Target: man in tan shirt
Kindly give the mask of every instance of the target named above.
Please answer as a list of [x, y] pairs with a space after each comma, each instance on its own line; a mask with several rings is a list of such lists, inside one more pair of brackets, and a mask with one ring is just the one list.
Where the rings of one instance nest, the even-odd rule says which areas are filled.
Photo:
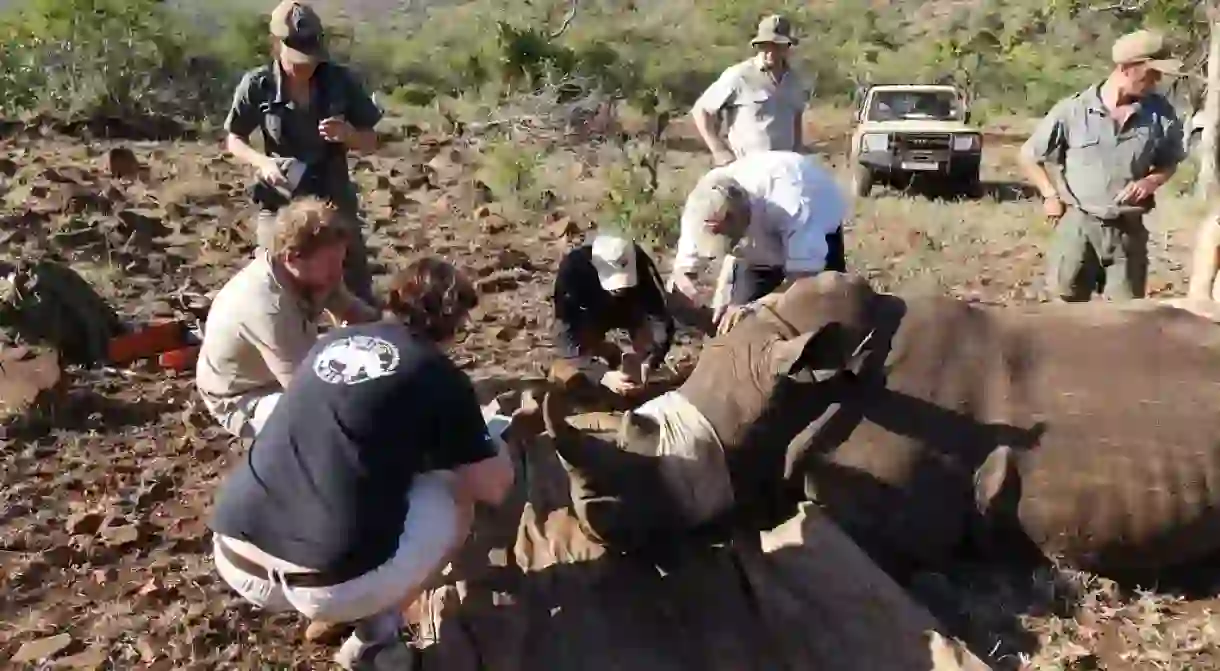
[[376, 320], [380, 313], [352, 295], [343, 284], [343, 267], [350, 230], [342, 221], [343, 214], [331, 205], [312, 197], [293, 202], [277, 213], [275, 238], [269, 250], [258, 249], [254, 259], [221, 288], [210, 308], [196, 372], [196, 385], [206, 406], [228, 432], [238, 437], [252, 437], [258, 433], [295, 371], [318, 338], [317, 320], [324, 309], [338, 322], [359, 322]]
[[[790, 22], [784, 16], [770, 15], [760, 22], [757, 34], [750, 44], [758, 51], [754, 57], [729, 67], [697, 100], [691, 112], [696, 127], [712, 154], [716, 165], [724, 165], [748, 154], [763, 151], [802, 151], [802, 115], [811, 92], [790, 65], [789, 50], [799, 42], [793, 35]], [[727, 125], [727, 144], [720, 136], [722, 119]]]

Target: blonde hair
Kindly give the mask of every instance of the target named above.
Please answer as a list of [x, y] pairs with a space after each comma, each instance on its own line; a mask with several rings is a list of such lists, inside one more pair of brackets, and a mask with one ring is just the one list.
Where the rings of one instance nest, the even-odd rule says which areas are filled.
[[339, 243], [346, 243], [350, 234], [341, 212], [332, 204], [322, 199], [310, 196], [295, 200], [279, 210], [276, 216], [276, 230], [270, 251], [272, 255], [307, 256], [322, 248]]

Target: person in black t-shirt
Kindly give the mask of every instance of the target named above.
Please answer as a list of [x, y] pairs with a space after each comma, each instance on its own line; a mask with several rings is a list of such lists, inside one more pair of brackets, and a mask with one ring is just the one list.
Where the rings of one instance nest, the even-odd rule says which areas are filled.
[[[637, 244], [618, 236], [604, 234], [573, 250], [562, 260], [555, 280], [553, 298], [556, 346], [561, 357], [557, 364], [582, 375], [618, 394], [632, 393], [646, 378], [648, 373], [662, 365], [673, 341], [676, 326], [667, 305], [661, 279], [653, 261]], [[605, 338], [609, 330], [624, 328], [631, 336], [633, 356], [629, 357]], [[598, 356], [606, 361], [606, 366], [596, 362]], [[630, 361], [640, 365], [637, 371]]]
[[425, 583], [438, 574], [466, 540], [475, 502], [499, 505], [513, 481], [513, 466], [501, 442], [489, 434], [471, 381], [443, 352], [478, 300], [472, 286], [453, 266], [435, 259], [423, 259], [394, 278], [386, 304], [395, 319], [337, 329], [320, 339], [304, 360], [243, 462], [229, 474], [219, 491], [210, 525], [214, 533], [214, 555], [220, 576], [245, 599], [269, 610], [295, 609], [321, 622], [357, 622], [356, 631], [340, 650], [335, 659], [345, 669], [396, 668], [410, 652], [397, 643], [403, 608], [418, 599]]

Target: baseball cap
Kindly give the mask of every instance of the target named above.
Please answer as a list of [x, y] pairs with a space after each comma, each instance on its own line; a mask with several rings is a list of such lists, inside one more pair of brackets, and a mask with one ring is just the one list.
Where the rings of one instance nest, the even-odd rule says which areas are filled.
[[1150, 30], [1139, 30], [1117, 38], [1112, 47], [1112, 60], [1117, 65], [1144, 63], [1163, 74], [1177, 76], [1182, 75], [1183, 61], [1173, 57], [1162, 33]]
[[702, 258], [718, 258], [728, 254], [738, 241], [726, 231], [714, 232], [706, 226], [708, 221], [723, 221], [732, 208], [731, 192], [742, 189], [740, 184], [728, 174], [718, 170], [714, 170], [698, 182], [688, 197], [682, 217], [691, 222], [684, 227], [692, 235], [696, 253]]
[[312, 6], [299, 0], [285, 0], [273, 9], [269, 23], [270, 34], [279, 39], [283, 47], [282, 54], [286, 61], [303, 64], [327, 61], [329, 56], [324, 43], [324, 33], [322, 21]]
[[614, 235], [603, 234], [595, 238], [592, 243], [592, 258], [601, 286], [608, 292], [635, 286], [638, 280], [634, 245], [630, 240]]
[[800, 41], [792, 35], [792, 27], [790, 21], [782, 15], [770, 15], [763, 18], [759, 23], [756, 35], [751, 41], [751, 45], [755, 46], [765, 43], [796, 46]]

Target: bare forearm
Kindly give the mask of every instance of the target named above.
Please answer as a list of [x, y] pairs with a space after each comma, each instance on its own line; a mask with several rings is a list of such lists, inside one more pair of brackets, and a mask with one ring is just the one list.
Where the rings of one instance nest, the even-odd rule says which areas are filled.
[[1048, 173], [1043, 165], [1028, 159], [1020, 159], [1020, 165], [1023, 173], [1026, 177], [1035, 187], [1043, 198], [1058, 198], [1058, 192]]
[[250, 145], [246, 139], [231, 133], [227, 136], [226, 147], [230, 154], [239, 161], [254, 167], [258, 167], [261, 163], [267, 159], [267, 156]]
[[718, 132], [719, 130], [717, 121], [712, 113], [701, 110], [694, 110], [692, 116], [697, 130], [707, 146], [713, 152], [729, 151], [728, 147], [719, 136]]

